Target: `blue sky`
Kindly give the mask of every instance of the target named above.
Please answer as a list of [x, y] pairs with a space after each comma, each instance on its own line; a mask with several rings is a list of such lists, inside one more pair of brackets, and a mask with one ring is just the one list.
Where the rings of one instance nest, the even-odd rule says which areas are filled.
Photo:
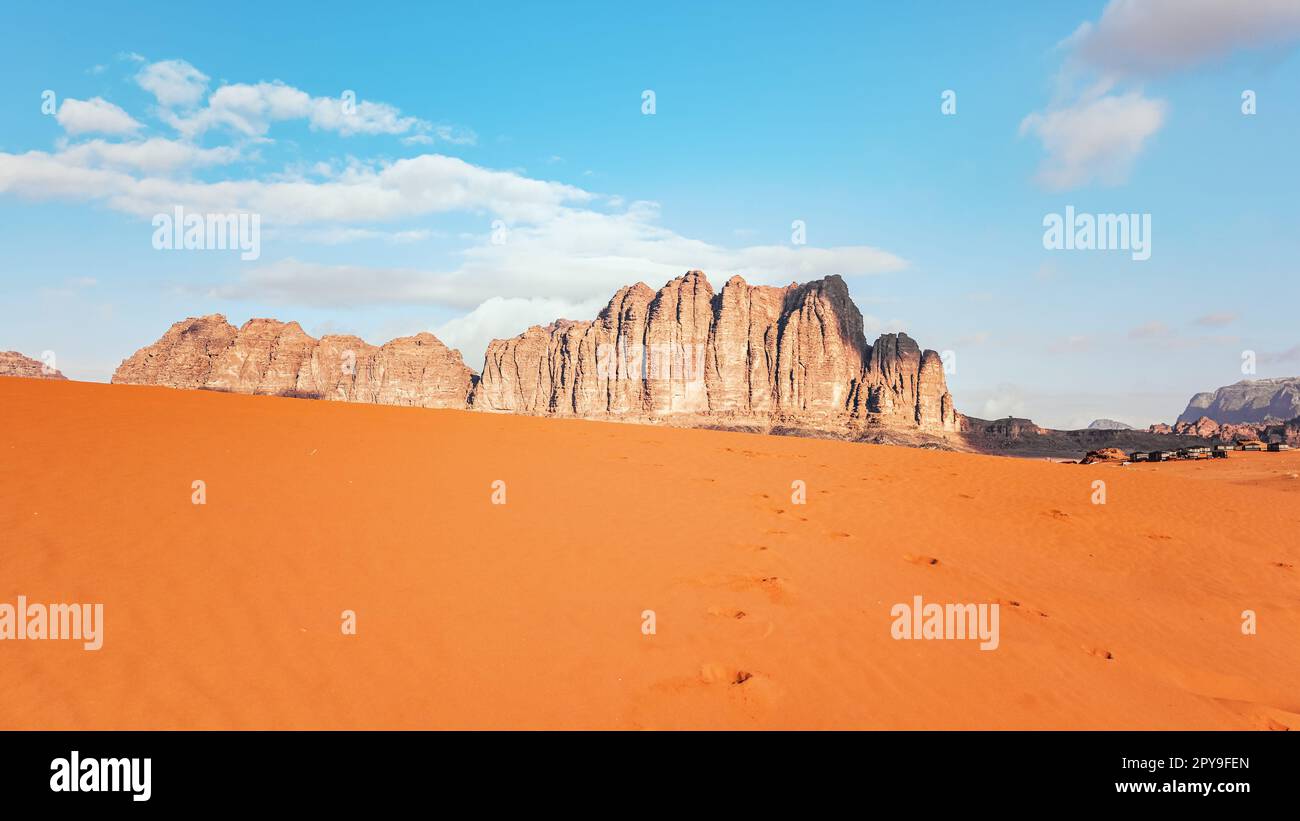
[[[223, 3], [219, 13], [145, 2], [115, 9], [43, 2], [9, 4], [7, 49], [0, 56], [0, 347], [38, 356], [48, 349], [71, 378], [106, 380], [120, 361], [182, 317], [221, 312], [238, 324], [255, 315], [299, 320], [310, 333], [354, 332], [373, 342], [433, 329], [478, 369], [486, 341], [558, 317], [591, 318], [618, 286], [641, 280], [655, 288], [689, 268], [703, 268], [717, 288], [732, 274], [773, 285], [842, 273], [867, 320], [868, 334], [904, 329], [925, 347], [956, 352], [950, 384], [959, 410], [975, 416], [1023, 415], [1052, 426], [1080, 426], [1101, 415], [1138, 424], [1174, 419], [1192, 393], [1240, 380], [1243, 351], [1255, 351], [1259, 377], [1300, 374], [1296, 134], [1300, 134], [1300, 9], [1294, 1], [1150, 0], [1139, 2], [836, 4], [658, 4], [617, 9], [606, 4], [302, 5]], [[256, 211], [263, 221], [259, 259], [219, 250], [156, 251], [151, 217], [177, 204], [198, 212]], [[1080, 212], [1150, 214], [1151, 259], [1136, 262], [1127, 251], [1045, 250], [1042, 219], [1070, 205]], [[807, 245], [792, 244], [792, 221], [806, 224]], [[943, 91], [956, 92], [956, 114], [941, 112]], [[1256, 114], [1241, 113], [1245, 89], [1255, 92]], [[655, 114], [642, 114], [643, 91], [654, 90]], [[503, 244], [492, 243], [495, 220], [507, 226]], [[52, 114], [41, 113], [44, 91], [54, 92]]]

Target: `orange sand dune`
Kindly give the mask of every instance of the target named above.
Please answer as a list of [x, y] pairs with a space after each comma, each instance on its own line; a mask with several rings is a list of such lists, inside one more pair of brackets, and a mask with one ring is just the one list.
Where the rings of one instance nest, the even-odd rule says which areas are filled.
[[[1228, 460], [1190, 464], [1079, 466], [831, 441], [13, 378], [1, 380], [0, 601], [103, 602], [104, 648], [90, 652], [74, 641], [0, 640], [0, 728], [1300, 728], [1300, 454], [1235, 454]], [[939, 603], [1000, 602], [1000, 646], [987, 652], [972, 641], [894, 640], [890, 607], [918, 596]], [[1242, 610], [1257, 612], [1258, 635], [1242, 635]], [[341, 634], [343, 610], [357, 612], [357, 636]], [[807, 504], [791, 504], [792, 481], [806, 482]], [[657, 634], [643, 636], [641, 613], [655, 610]], [[1106, 482], [1107, 504], [1092, 505], [1094, 479]], [[195, 479], [206, 482], [207, 504], [190, 502]], [[506, 482], [506, 505], [491, 504], [495, 480]]]

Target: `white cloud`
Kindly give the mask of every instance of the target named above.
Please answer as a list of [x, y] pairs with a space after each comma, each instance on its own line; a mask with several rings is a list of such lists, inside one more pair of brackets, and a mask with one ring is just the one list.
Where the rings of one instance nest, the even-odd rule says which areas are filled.
[[883, 334], [898, 333], [905, 331], [908, 326], [906, 322], [898, 318], [893, 318], [887, 321], [883, 321], [871, 314], [863, 314], [864, 336], [870, 343]]
[[[1300, 40], [1300, 2], [1293, 0], [1139, 0], [1109, 0], [1098, 22], [1084, 22], [1058, 46], [1068, 55], [1058, 79], [1057, 99], [1046, 110], [1030, 114], [1021, 122], [1020, 135], [1032, 134], [1040, 138], [1047, 155], [1038, 172], [1038, 181], [1050, 189], [1063, 190], [1090, 184], [1117, 185], [1126, 181], [1133, 164], [1147, 142], [1166, 122], [1168, 107], [1163, 100], [1146, 98], [1141, 92], [1111, 93], [1121, 82], [1164, 75], [1245, 50], [1293, 45]], [[1074, 94], [1069, 87], [1090, 76], [1090, 88]]]
[[190, 117], [177, 119], [173, 124], [184, 133], [194, 135], [216, 125], [224, 125], [247, 136], [261, 136], [266, 134], [272, 122], [305, 119], [313, 129], [337, 132], [344, 136], [360, 134], [402, 134], [414, 131], [433, 130], [431, 125], [415, 117], [403, 116], [397, 108], [388, 104], [362, 100], [347, 103], [340, 97], [314, 97], [298, 89], [277, 81], [252, 84], [234, 84], [222, 86], [210, 96], [207, 107]]
[[209, 78], [204, 74], [186, 61], [177, 59], [161, 61], [149, 64], [142, 68], [136, 77], [137, 83], [156, 98], [159, 104], [165, 108], [182, 107], [189, 108], [198, 104], [207, 88]]
[[1097, 23], [1084, 22], [1066, 42], [1078, 59], [1103, 72], [1131, 76], [1147, 76], [1185, 69], [1206, 61], [1223, 58], [1239, 50], [1280, 46], [1300, 39], [1300, 3], [1292, 0], [1185, 0], [1110, 0]]
[[1038, 182], [1053, 190], [1064, 190], [1095, 182], [1107, 185], [1117, 185], [1125, 182], [1133, 164], [1149, 138], [1157, 132], [1165, 121], [1167, 108], [1165, 101], [1149, 99], [1136, 91], [1125, 94], [1103, 96], [1083, 100], [1073, 105], [1030, 114], [1020, 124], [1020, 135], [1032, 134], [1040, 139], [1047, 154], [1038, 172]]
[[497, 296], [484, 301], [467, 314], [452, 319], [432, 329], [433, 333], [446, 344], [461, 351], [467, 365], [477, 370], [481, 369], [488, 344], [494, 339], [510, 338], [535, 325], [546, 325], [557, 319], [591, 320], [608, 304], [609, 296], [578, 302], [545, 298], [509, 298]]
[[62, 128], [69, 134], [75, 135], [94, 132], [109, 134], [132, 134], [143, 126], [118, 106], [99, 97], [84, 101], [68, 98], [64, 100], [59, 109], [56, 118]]
[[459, 211], [485, 211], [508, 221], [538, 222], [554, 217], [566, 202], [589, 202], [596, 196], [574, 187], [475, 166], [457, 158], [430, 153], [377, 166], [358, 163], [338, 171], [324, 181], [293, 180], [285, 181], [233, 180], [203, 182], [155, 176], [136, 176], [115, 169], [86, 167], [76, 155], [32, 151], [20, 155], [0, 153], [0, 193], [10, 193], [33, 199], [62, 199], [104, 202], [113, 209], [147, 217], [172, 210], [176, 205], [201, 213], [251, 212], [261, 214], [264, 226], [321, 223], [376, 222], [429, 214]]
[[468, 310], [493, 297], [560, 300], [567, 304], [584, 304], [593, 299], [607, 300], [617, 288], [640, 280], [656, 288], [689, 269], [704, 269], [716, 289], [737, 272], [753, 283], [785, 284], [833, 274], [858, 275], [901, 270], [907, 263], [891, 253], [867, 246], [817, 247], [752, 246], [732, 249], [681, 236], [657, 223], [658, 211], [652, 204], [637, 203], [624, 212], [614, 214], [564, 207], [549, 219], [511, 229], [504, 244], [495, 245], [482, 236], [462, 253], [459, 267], [444, 271], [322, 265], [293, 259], [240, 269], [238, 281], [214, 290], [214, 295], [229, 298], [334, 307], [382, 302], [439, 304]]
[[1008, 384], [999, 384], [991, 395], [982, 403], [981, 412], [979, 417], [988, 420], [996, 420], [1008, 417], [1027, 418], [1026, 401], [1021, 391], [1018, 387]]
[[[208, 78], [183, 60], [152, 64], [140, 72], [139, 82], [156, 96], [164, 109], [159, 116], [184, 137], [193, 139], [214, 128], [225, 128], [245, 137], [264, 138], [275, 122], [303, 120], [314, 130], [329, 131], [345, 136], [362, 135], [409, 135], [403, 140], [409, 144], [426, 144], [438, 139], [455, 144], [471, 144], [477, 140], [473, 132], [452, 126], [436, 125], [415, 117], [403, 115], [398, 108], [386, 103], [335, 97], [315, 97], [282, 81], [223, 84], [209, 95], [205, 106], [195, 109], [206, 88]], [[181, 114], [172, 109], [178, 106], [184, 110]]]
[[[208, 295], [221, 298], [254, 301], [266, 304], [283, 304], [318, 307], [350, 307], [382, 304], [455, 303], [456, 291], [431, 272], [404, 268], [381, 268], [351, 265], [329, 265], [286, 258], [241, 271], [238, 281], [212, 288]], [[461, 300], [461, 307], [470, 307]]]
[[227, 164], [239, 160], [240, 154], [236, 148], [225, 146], [204, 149], [188, 143], [160, 138], [150, 138], [145, 140], [126, 142], [109, 142], [99, 139], [65, 146], [57, 155], [61, 161], [71, 165], [91, 167], [108, 167], [157, 174], [164, 174], [184, 169]]
[[341, 227], [322, 228], [294, 232], [290, 235], [296, 239], [310, 243], [328, 245], [335, 245], [360, 241], [378, 240], [393, 243], [410, 243], [423, 241], [435, 236], [435, 232], [428, 229], [419, 229], [395, 231]]

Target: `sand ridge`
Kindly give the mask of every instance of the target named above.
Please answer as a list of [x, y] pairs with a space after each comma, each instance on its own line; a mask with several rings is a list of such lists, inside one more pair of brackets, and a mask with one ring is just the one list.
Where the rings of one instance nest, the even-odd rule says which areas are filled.
[[[1085, 466], [800, 438], [13, 378], [0, 380], [0, 599], [104, 603], [105, 644], [93, 653], [72, 642], [0, 641], [0, 729], [622, 728], [1300, 728], [1300, 477], [1300, 453], [1247, 453], [1210, 463]], [[934, 602], [999, 602], [1001, 643], [989, 653], [969, 641], [899, 641], [890, 637], [890, 608], [915, 596]], [[1258, 635], [1243, 636], [1241, 612], [1257, 612]], [[340, 632], [343, 610], [356, 611], [357, 635]], [[193, 481], [205, 482], [206, 504], [192, 505]], [[1091, 503], [1097, 479], [1106, 481], [1107, 504]], [[655, 611], [655, 634], [643, 634], [641, 613]], [[795, 480], [806, 483], [806, 504], [791, 500]], [[491, 503], [496, 481], [505, 482], [506, 504]]]

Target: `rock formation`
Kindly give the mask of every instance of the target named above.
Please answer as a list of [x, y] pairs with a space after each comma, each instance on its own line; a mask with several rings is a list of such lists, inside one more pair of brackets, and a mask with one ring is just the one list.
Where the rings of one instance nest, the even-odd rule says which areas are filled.
[[754, 286], [735, 275], [716, 293], [702, 272], [692, 270], [655, 292], [641, 283], [620, 289], [593, 322], [562, 320], [489, 345], [482, 375], [472, 395], [472, 408], [489, 411], [698, 424], [734, 424], [800, 427], [848, 434], [875, 425], [898, 426], [939, 433], [958, 430], [957, 418], [938, 353], [923, 350], [905, 334], [886, 334], [872, 346], [865, 341], [861, 316], [840, 276], [783, 287]]
[[1300, 416], [1300, 377], [1288, 377], [1253, 380], [1245, 380], [1219, 388], [1213, 392], [1198, 393], [1191, 399], [1186, 409], [1178, 418], [1177, 422], [1194, 422], [1203, 417], [1222, 423], [1252, 423], [1283, 422]]
[[1116, 420], [1108, 419], [1097, 419], [1090, 423], [1086, 428], [1090, 430], [1134, 430], [1134, 427], [1125, 423]]
[[1290, 443], [1300, 438], [1300, 418], [1281, 424], [1262, 422], [1220, 423], [1206, 416], [1202, 416], [1194, 422], [1180, 421], [1171, 427], [1161, 422], [1148, 428], [1151, 433], [1193, 436], [1219, 442], [1235, 442], [1243, 439], [1252, 440], [1259, 438], [1268, 441], [1280, 441]]
[[987, 437], [1007, 439], [1019, 439], [1049, 435], [1054, 431], [1035, 424], [1032, 420], [1025, 418], [1007, 417], [996, 420], [984, 420], [969, 416], [961, 415], [959, 422], [961, 432]]
[[161, 385], [180, 388], [200, 388], [240, 393], [306, 397], [366, 403], [452, 408], [464, 407], [475, 377], [456, 351], [448, 348], [428, 332], [397, 339], [377, 348], [354, 336], [328, 335], [319, 340], [307, 335], [296, 322], [285, 323], [270, 319], [251, 319], [238, 329], [218, 314], [176, 322], [158, 342], [141, 349], [121, 364], [112, 377], [112, 383]]
[[11, 376], [60, 380], [66, 380], [65, 376], [56, 369], [48, 367], [41, 361], [27, 357], [15, 351], [0, 352], [0, 376]]
[[1089, 451], [1081, 461], [1081, 464], [1088, 464], [1122, 462], [1128, 461], [1128, 455], [1123, 449], [1111, 447], [1107, 447]]
[[868, 429], [901, 429], [936, 434], [958, 431], [959, 423], [938, 353], [923, 350], [905, 334], [884, 334], [872, 346], [864, 338], [862, 318], [840, 276], [784, 287], [752, 286], [736, 275], [717, 293], [702, 272], [692, 270], [655, 291], [641, 283], [621, 288], [593, 321], [559, 320], [489, 344], [481, 378], [465, 366], [459, 354], [426, 332], [375, 347], [354, 336], [310, 337], [297, 323], [253, 318], [237, 330], [219, 314], [175, 323], [158, 342], [136, 352], [116, 370], [112, 382], [429, 407], [467, 407], [486, 411], [768, 430], [811, 431], [858, 437]]

